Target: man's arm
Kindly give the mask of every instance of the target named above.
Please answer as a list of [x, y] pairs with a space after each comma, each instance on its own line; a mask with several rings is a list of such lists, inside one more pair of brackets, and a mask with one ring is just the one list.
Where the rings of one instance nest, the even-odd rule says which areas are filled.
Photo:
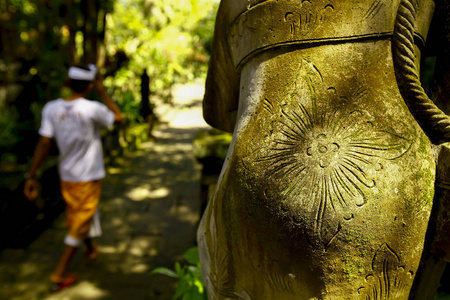
[[102, 78], [96, 78], [95, 82], [94, 83], [97, 91], [103, 102], [107, 107], [107, 108], [113, 112], [115, 116], [114, 121], [115, 123], [119, 123], [122, 121], [122, 117], [120, 109], [118, 107], [107, 94], [103, 85], [103, 81]]
[[32, 159], [31, 165], [28, 173], [26, 177], [27, 177], [24, 188], [24, 195], [29, 201], [33, 201], [37, 198], [38, 194], [38, 183], [36, 179], [35, 179], [37, 171], [44, 161], [48, 154], [50, 150], [52, 143], [52, 139], [47, 137], [41, 136], [36, 146]]

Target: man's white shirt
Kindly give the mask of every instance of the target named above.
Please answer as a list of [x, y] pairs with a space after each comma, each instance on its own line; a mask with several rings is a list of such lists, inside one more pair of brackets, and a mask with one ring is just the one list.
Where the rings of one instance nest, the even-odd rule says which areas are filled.
[[81, 98], [68, 101], [61, 99], [57, 99], [49, 102], [43, 107], [41, 127], [39, 130], [39, 135], [55, 139], [59, 150], [59, 171], [61, 180], [72, 182], [83, 182], [95, 180], [103, 178], [105, 175], [102, 146], [100, 136], [100, 128], [112, 126], [114, 119], [114, 113], [108, 109], [105, 105], [99, 102]]

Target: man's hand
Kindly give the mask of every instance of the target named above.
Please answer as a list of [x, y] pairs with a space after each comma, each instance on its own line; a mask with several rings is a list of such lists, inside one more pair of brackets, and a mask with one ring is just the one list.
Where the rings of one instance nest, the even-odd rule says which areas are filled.
[[101, 75], [97, 74], [97, 75], [94, 81], [93, 81], [95, 88], [99, 94], [107, 93], [105, 91], [105, 89], [103, 83], [103, 77], [102, 79]]
[[94, 79], [94, 84], [97, 91], [103, 102], [108, 108], [110, 110], [114, 113], [115, 117], [114, 121], [115, 123], [119, 123], [122, 121], [122, 117], [120, 109], [118, 107], [112, 100], [108, 95], [105, 90], [103, 83], [103, 78], [99, 75], [98, 74], [95, 80]]
[[38, 196], [39, 192], [38, 193], [39, 188], [39, 184], [37, 180], [33, 178], [28, 178], [25, 183], [24, 188], [24, 194], [26, 199], [31, 202], [36, 200]]
[[24, 195], [28, 201], [35, 201], [38, 195], [39, 184], [37, 180], [35, 179], [36, 173], [42, 163], [48, 155], [52, 144], [52, 139], [48, 137], [41, 136], [37, 144], [33, 155], [29, 172], [25, 176], [26, 180], [24, 188]]

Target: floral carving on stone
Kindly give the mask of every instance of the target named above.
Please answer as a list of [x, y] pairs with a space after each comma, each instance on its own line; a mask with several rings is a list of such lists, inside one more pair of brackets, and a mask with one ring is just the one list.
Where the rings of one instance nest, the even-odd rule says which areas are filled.
[[[373, 117], [366, 111], [352, 108], [352, 103], [362, 97], [367, 97], [368, 91], [363, 88], [357, 88], [348, 96], [340, 96], [334, 87], [326, 88], [320, 73], [312, 63], [303, 60], [300, 66], [294, 90], [276, 101], [265, 98], [263, 105], [272, 120], [270, 134], [265, 137], [263, 146], [252, 152], [249, 158], [244, 158], [244, 164], [254, 160], [266, 171], [266, 175], [272, 179], [276, 193], [271, 192], [270, 197], [275, 197], [282, 209], [291, 217], [294, 222], [302, 225], [310, 242], [314, 247], [324, 250], [332, 241], [342, 227], [343, 222], [351, 220], [354, 216], [355, 208], [364, 206], [369, 196], [378, 192], [375, 173], [383, 169], [384, 161], [398, 159], [410, 149], [417, 134], [406, 125], [400, 124], [401, 132], [393, 128], [377, 128], [373, 121]], [[322, 104], [326, 102], [340, 103], [331, 109]]]

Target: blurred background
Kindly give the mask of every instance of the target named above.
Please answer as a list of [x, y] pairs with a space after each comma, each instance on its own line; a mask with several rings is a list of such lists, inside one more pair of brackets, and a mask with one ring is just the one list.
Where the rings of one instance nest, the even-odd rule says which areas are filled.
[[40, 123], [41, 110], [46, 101], [60, 97], [63, 93], [69, 65], [96, 63], [99, 67], [109, 93], [127, 116], [131, 124], [146, 122], [156, 104], [151, 102], [151, 95], [157, 96], [167, 102], [171, 101], [171, 89], [174, 84], [200, 79], [204, 79], [212, 41], [214, 21], [218, 2], [209, 0], [0, 0], [0, 160], [2, 165], [26, 162], [29, 158], [36, 142], [36, 131]]
[[[202, 119], [201, 104], [219, 0], [0, 0], [0, 283], [0, 299], [172, 299], [180, 280], [184, 282], [177, 296], [192, 293], [194, 299], [204, 299], [195, 244], [195, 231], [207, 199], [215, 184], [232, 135], [211, 129]], [[33, 204], [23, 198], [23, 175], [27, 170], [37, 141], [42, 109], [46, 102], [66, 95], [70, 92], [65, 85], [70, 65], [97, 64], [108, 93], [125, 115], [125, 122], [102, 134], [105, 161], [108, 174], [104, 182], [101, 210], [104, 235], [99, 241], [101, 256], [95, 263], [85, 261], [82, 254], [76, 257], [72, 267], [81, 278], [80, 284], [57, 295], [51, 295], [48, 290], [48, 277], [61, 252], [62, 242], [65, 233], [64, 204], [60, 194], [57, 167], [57, 150], [55, 146], [38, 174], [41, 187], [40, 197]], [[189, 268], [182, 266], [174, 273], [174, 263], [190, 263]], [[93, 92], [85, 98], [96, 100], [101, 99]], [[156, 269], [160, 270], [158, 274], [151, 274]]]

